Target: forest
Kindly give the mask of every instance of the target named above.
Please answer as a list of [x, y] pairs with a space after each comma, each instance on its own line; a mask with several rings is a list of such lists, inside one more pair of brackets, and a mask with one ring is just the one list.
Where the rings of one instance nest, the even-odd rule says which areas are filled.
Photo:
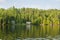
[[[9, 39], [12, 38], [12, 35], [13, 37], [22, 37], [23, 39], [24, 37], [46, 37], [46, 36], [56, 36], [56, 35], [60, 35], [60, 10], [57, 9], [48, 9], [48, 10], [38, 9], [38, 8], [15, 8], [14, 6], [7, 9], [4, 9], [4, 8], [0, 8], [0, 34], [1, 35], [0, 38], [3, 37], [3, 35], [7, 35], [7, 37], [11, 37]], [[31, 24], [32, 25], [31, 28], [29, 30], [26, 30], [26, 25], [25, 24], [26, 24], [26, 22], [31, 22]], [[11, 25], [12, 23], [10, 22], [13, 20], [15, 21], [15, 25]], [[15, 29], [12, 29], [15, 26]], [[55, 32], [53, 33], [53, 32]], [[2, 30], [2, 31], [1, 31]], [[3, 34], [2, 34], [3, 33]], [[14, 35], [13, 35], [14, 34]], [[6, 37], [6, 36], [5, 37]]]
[[0, 8], [0, 24], [11, 24], [11, 20], [14, 20], [16, 24], [24, 24], [29, 21], [30, 22], [34, 25], [49, 24], [53, 24], [51, 25], [56, 24], [60, 24], [60, 10], [56, 9], [50, 9], [46, 10], [34, 8], [15, 8], [14, 6], [12, 7], [11, 7], [7, 9]]

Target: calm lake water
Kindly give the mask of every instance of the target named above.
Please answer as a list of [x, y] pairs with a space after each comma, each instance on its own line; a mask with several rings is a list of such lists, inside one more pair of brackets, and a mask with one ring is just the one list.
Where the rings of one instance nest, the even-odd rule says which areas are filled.
[[57, 25], [53, 26], [49, 25], [0, 25], [0, 40], [60, 40], [60, 27]]

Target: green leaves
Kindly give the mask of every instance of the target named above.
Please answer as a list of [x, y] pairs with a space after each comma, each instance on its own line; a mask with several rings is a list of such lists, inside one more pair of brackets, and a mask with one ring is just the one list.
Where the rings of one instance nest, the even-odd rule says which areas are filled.
[[[52, 21], [50, 20], [55, 21], [52, 19], [57, 19], [58, 17], [58, 21], [60, 19], [60, 15], [58, 14], [60, 14], [60, 10], [51, 9], [47, 10], [42, 10], [31, 8], [18, 8], [18, 9], [13, 6], [13, 7], [6, 9], [1, 8], [0, 11], [0, 20], [3, 19], [5, 20], [7, 16], [9, 16], [9, 20], [8, 18], [9, 21], [12, 16], [13, 16], [16, 21], [16, 23], [24, 23], [28, 21], [31, 21], [32, 24], [41, 24], [43, 22], [40, 22], [45, 20], [50, 21], [48, 20]], [[47, 24], [48, 24], [48, 23], [47, 22]]]

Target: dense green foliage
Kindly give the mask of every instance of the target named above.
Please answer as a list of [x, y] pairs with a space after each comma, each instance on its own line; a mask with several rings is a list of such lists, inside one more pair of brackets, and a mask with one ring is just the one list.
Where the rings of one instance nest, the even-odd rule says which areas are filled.
[[[0, 9], [0, 23], [1, 25], [0, 25], [0, 34], [1, 36], [0, 36], [0, 39], [1, 37], [4, 37], [3, 34], [6, 36], [7, 33], [7, 37], [13, 38], [12, 37], [15, 37], [16, 38], [16, 37], [22, 37], [22, 38], [25, 38], [25, 37], [46, 37], [46, 36], [55, 36], [55, 35], [60, 35], [60, 10], [57, 9], [48, 9], [48, 10], [37, 9], [37, 8], [35, 9], [35, 8], [15, 8], [15, 7], [11, 7], [12, 8], [4, 9], [2, 8]], [[31, 29], [28, 30], [26, 30], [26, 25], [23, 25], [23, 24], [26, 24], [26, 22], [31, 22], [32, 24], [36, 26], [31, 26]], [[13, 25], [11, 25], [11, 21], [14, 20], [17, 25], [18, 26], [14, 25], [15, 26], [14, 32], [12, 31], [13, 29], [12, 28], [13, 28]], [[20, 24], [22, 24], [22, 26]], [[38, 25], [37, 27], [36, 25]], [[3, 30], [1, 31], [1, 30]], [[8, 24], [8, 25], [7, 25]], [[19, 26], [20, 25], [20, 26]], [[54, 32], [54, 33], [53, 33]], [[13, 35], [14, 34], [14, 35]]]
[[2, 21], [5, 25], [6, 23], [6, 21], [10, 23], [11, 20], [15, 20], [16, 23], [26, 23], [28, 21], [32, 22], [32, 24], [48, 24], [52, 22], [54, 23], [58, 23], [60, 20], [60, 10], [54, 9], [44, 10], [40, 9], [39, 11], [39, 9], [29, 8], [22, 8], [18, 9], [20, 8], [10, 7], [12, 8], [5, 9], [1, 8], [0, 11], [0, 23]]

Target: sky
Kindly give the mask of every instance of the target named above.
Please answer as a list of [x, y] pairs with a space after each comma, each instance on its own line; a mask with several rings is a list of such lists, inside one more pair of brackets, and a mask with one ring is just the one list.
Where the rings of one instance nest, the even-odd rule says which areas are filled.
[[9, 8], [13, 6], [15, 6], [17, 8], [24, 8], [22, 7], [28, 8], [32, 8], [45, 9], [60, 9], [60, 0], [0, 0], [0, 8]]

